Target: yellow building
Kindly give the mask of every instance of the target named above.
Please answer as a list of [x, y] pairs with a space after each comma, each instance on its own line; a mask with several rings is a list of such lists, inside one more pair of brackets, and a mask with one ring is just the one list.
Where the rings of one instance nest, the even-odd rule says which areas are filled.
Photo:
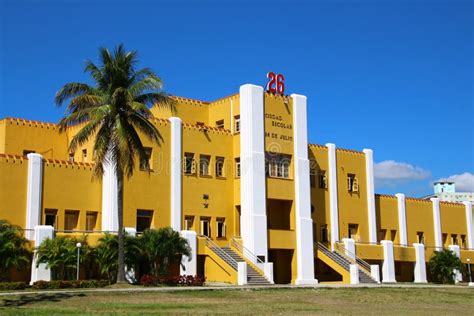
[[[154, 123], [164, 138], [160, 147], [143, 140], [150, 156], [151, 173], [138, 169], [124, 185], [124, 226], [131, 235], [149, 228], [172, 227], [190, 241], [193, 255], [185, 261], [186, 269], [181, 273], [205, 275], [208, 281], [219, 281], [237, 284], [273, 283], [315, 284], [319, 281], [353, 283], [366, 282], [427, 281], [426, 262], [435, 250], [448, 247], [458, 254], [463, 262], [474, 261], [474, 235], [472, 206], [470, 202], [459, 204], [409, 198], [400, 193], [395, 196], [374, 194], [373, 155], [371, 150], [356, 151], [336, 148], [334, 144], [318, 145], [307, 142], [306, 97], [299, 95], [284, 96], [265, 93], [261, 86], [243, 85], [238, 93], [212, 102], [206, 102], [176, 97], [176, 112], [153, 107]], [[59, 133], [57, 125], [20, 119], [4, 118], [0, 123], [0, 217], [24, 228], [26, 236], [36, 245], [46, 238], [55, 235], [87, 235], [92, 245], [106, 231], [117, 232], [116, 198], [117, 190], [114, 170], [108, 165], [102, 181], [91, 181], [94, 156], [92, 141], [73, 153], [68, 152], [68, 142], [81, 126]], [[31, 281], [49, 278], [49, 271], [44, 267], [32, 267]]]

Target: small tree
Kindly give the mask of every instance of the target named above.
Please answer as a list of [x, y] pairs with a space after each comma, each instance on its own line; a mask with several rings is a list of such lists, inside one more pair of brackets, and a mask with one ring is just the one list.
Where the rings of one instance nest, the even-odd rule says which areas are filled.
[[166, 275], [168, 272], [169, 265], [177, 262], [181, 263], [182, 256], [184, 255], [189, 257], [191, 254], [191, 250], [187, 240], [179, 235], [180, 234], [169, 227], [165, 228], [162, 228], [158, 230], [151, 229], [145, 230], [141, 238], [141, 243], [142, 254], [146, 259], [150, 267], [150, 271], [154, 276], [162, 275]]
[[436, 283], [449, 284], [453, 284], [456, 270], [460, 272], [464, 272], [464, 267], [461, 261], [454, 252], [448, 249], [444, 249], [440, 251], [435, 251], [428, 263], [432, 279]]
[[[109, 283], [115, 283], [117, 279], [118, 265], [118, 236], [107, 233], [99, 239], [98, 244], [94, 251], [96, 260], [99, 266], [99, 272], [107, 277]], [[124, 238], [124, 243], [125, 265], [129, 268], [137, 269], [140, 258], [140, 247], [138, 239], [136, 237], [125, 235]]]
[[20, 227], [12, 224], [5, 220], [0, 220], [0, 281], [6, 280], [10, 279], [9, 271], [14, 267], [19, 268], [23, 268], [30, 260], [31, 254], [27, 247], [28, 245], [28, 240], [22, 235], [22, 231]]

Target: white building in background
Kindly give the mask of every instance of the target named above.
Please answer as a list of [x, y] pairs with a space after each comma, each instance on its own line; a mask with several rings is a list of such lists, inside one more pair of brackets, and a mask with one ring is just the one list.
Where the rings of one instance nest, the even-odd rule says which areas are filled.
[[449, 181], [435, 181], [434, 184], [434, 194], [423, 198], [428, 199], [435, 197], [439, 198], [440, 201], [449, 202], [456, 202], [456, 203], [468, 201], [470, 202], [474, 202], [474, 192], [456, 192], [455, 186], [455, 182]]

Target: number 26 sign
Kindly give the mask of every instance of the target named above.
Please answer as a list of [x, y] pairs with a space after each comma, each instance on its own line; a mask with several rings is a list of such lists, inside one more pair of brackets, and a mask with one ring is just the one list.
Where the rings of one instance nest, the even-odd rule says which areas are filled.
[[271, 93], [283, 95], [285, 90], [284, 79], [285, 79], [283, 75], [281, 74], [276, 74], [273, 72], [267, 72], [267, 77], [269, 80], [266, 87], [266, 90]]

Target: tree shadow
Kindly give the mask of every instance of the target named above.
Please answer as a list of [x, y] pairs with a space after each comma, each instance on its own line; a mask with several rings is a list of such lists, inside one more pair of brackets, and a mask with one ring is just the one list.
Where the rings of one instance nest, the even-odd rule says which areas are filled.
[[76, 294], [60, 293], [55, 293], [53, 294], [28, 294], [22, 295], [15, 299], [3, 299], [0, 307], [18, 307], [38, 302], [59, 302], [65, 299], [70, 298], [74, 296], [83, 297], [87, 295], [80, 293]]

